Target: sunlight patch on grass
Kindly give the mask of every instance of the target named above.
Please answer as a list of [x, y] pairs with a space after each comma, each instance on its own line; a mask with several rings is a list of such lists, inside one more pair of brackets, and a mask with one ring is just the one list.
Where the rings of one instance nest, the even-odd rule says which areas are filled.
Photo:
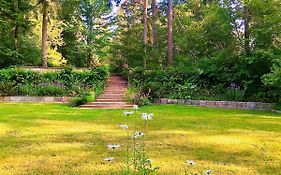
[[0, 135], [1, 137], [7, 135], [8, 132], [12, 130], [11, 126], [10, 128], [9, 125], [0, 123]]
[[103, 133], [107, 135], [112, 135], [113, 133], [116, 137], [116, 134], [120, 133], [120, 135], [123, 135], [122, 132], [116, 132], [117, 130], [116, 126], [106, 125], [99, 125], [94, 123], [77, 121], [79, 122], [71, 121], [67, 121], [47, 120], [36, 120], [35, 124], [36, 123], [34, 127], [30, 128], [27, 129], [23, 135], [25, 136], [32, 135], [36, 133], [37, 135], [40, 134], [74, 134], [94, 132], [99, 133]]

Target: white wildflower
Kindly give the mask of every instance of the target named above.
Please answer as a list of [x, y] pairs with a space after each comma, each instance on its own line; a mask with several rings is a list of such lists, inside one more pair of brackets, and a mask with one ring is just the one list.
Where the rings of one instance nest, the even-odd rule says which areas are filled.
[[138, 105], [133, 105], [133, 109], [137, 110], [138, 109]]
[[107, 145], [108, 149], [112, 149], [113, 150], [120, 147], [120, 144], [109, 144]]
[[195, 165], [196, 163], [192, 160], [188, 160], [188, 164], [191, 165]]
[[145, 161], [146, 165], [151, 167], [152, 165], [152, 160], [148, 159]]
[[129, 129], [128, 128], [128, 125], [124, 124], [121, 124], [120, 127], [121, 128], [125, 130]]
[[105, 161], [109, 161], [109, 162], [114, 160], [116, 158], [110, 157], [106, 158], [104, 158]]
[[134, 137], [133, 135], [132, 138], [137, 139], [139, 137], [145, 136], [144, 135], [144, 133], [142, 132], [137, 131], [134, 133]]
[[123, 113], [127, 116], [128, 116], [134, 113], [135, 112], [129, 111], [127, 111]]
[[154, 115], [155, 114], [150, 113], [152, 114], [143, 113], [142, 114], [141, 118], [144, 120], [152, 120]]
[[212, 171], [213, 170], [206, 170], [205, 173], [205, 175], [211, 175]]

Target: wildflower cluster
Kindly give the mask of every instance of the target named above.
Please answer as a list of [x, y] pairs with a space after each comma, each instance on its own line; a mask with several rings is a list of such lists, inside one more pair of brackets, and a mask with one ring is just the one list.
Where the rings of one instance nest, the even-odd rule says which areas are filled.
[[[131, 170], [131, 166], [132, 166], [134, 170], [134, 174], [137, 173], [144, 174], [149, 174], [158, 170], [158, 167], [153, 169], [151, 161], [152, 162], [145, 153], [145, 141], [144, 137], [145, 133], [145, 129], [148, 120], [152, 120], [154, 115], [155, 114], [149, 113], [151, 114], [143, 113], [142, 113], [140, 118], [145, 121], [143, 127], [144, 125], [143, 131], [136, 131], [136, 123], [134, 128], [132, 134], [129, 133], [129, 126], [126, 124], [120, 124], [119, 127], [127, 132], [127, 136], [128, 140], [127, 145], [127, 152], [126, 156], [127, 160], [126, 164], [127, 166], [127, 174], [130, 174]], [[122, 113], [129, 119], [129, 117], [133, 114], [137, 115], [136, 113], [138, 108], [139, 107], [135, 105], [134, 107], [135, 111], [127, 111]], [[108, 144], [107, 147], [109, 150], [113, 150], [113, 151], [121, 147], [121, 145], [119, 144]], [[113, 157], [106, 157], [108, 158], [104, 158], [104, 161], [110, 162], [116, 159]], [[142, 138], [140, 143], [138, 145], [137, 143], [139, 138]], [[130, 144], [130, 140], [132, 140], [133, 144], [131, 146]], [[129, 151], [131, 150], [133, 151], [130, 155]]]

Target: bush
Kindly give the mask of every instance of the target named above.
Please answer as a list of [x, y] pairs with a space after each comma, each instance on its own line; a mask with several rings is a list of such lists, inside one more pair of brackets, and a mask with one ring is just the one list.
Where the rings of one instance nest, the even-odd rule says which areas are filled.
[[277, 103], [275, 107], [276, 110], [281, 110], [281, 103]]
[[81, 97], [74, 97], [70, 99], [69, 102], [69, 106], [73, 107], [77, 107], [82, 105], [86, 103], [87, 102], [85, 98]]
[[151, 105], [151, 103], [149, 97], [146, 96], [139, 91], [138, 90], [136, 87], [132, 86], [128, 88], [125, 94], [125, 97], [127, 101], [138, 105], [138, 106], [142, 106]]
[[52, 85], [49, 85], [45, 86], [41, 86], [37, 87], [35, 94], [35, 95], [40, 96], [64, 96], [65, 94], [65, 90], [61, 87], [56, 86]]
[[12, 96], [16, 94], [16, 92], [15, 88], [11, 82], [0, 82], [0, 96]]
[[62, 70], [58, 72], [43, 72], [41, 73], [23, 69], [16, 68], [4, 69], [0, 70], [0, 96], [13, 95], [25, 95], [48, 96], [81, 96], [83, 92], [88, 91], [93, 91], [97, 93], [97, 94], [101, 93], [104, 87], [105, 81], [109, 75], [108, 67], [98, 67], [91, 70], [85, 70], [81, 71], [68, 68]]
[[215, 73], [205, 72], [200, 69], [187, 69], [170, 67], [170, 68], [163, 70], [148, 70], [140, 68], [131, 69], [129, 72], [128, 79], [131, 85], [135, 87], [135, 94], [132, 93], [127, 95], [132, 99], [130, 96], [138, 95], [136, 96], [135, 101], [141, 97], [146, 97], [150, 100], [157, 98], [189, 99], [202, 100], [214, 100], [237, 101], [257, 101], [274, 102], [278, 101], [278, 95], [274, 89], [267, 86], [257, 85], [256, 90], [252, 88], [255, 81], [233, 81], [235, 79], [227, 78], [226, 73], [221, 72], [221, 77], [219, 78]]
[[17, 88], [17, 94], [20, 95], [24, 95], [22, 96], [27, 95], [31, 96], [36, 95], [36, 89], [35, 89], [29, 85], [18, 85]]
[[77, 107], [87, 103], [87, 102], [91, 102], [94, 101], [95, 97], [95, 93], [93, 92], [86, 92], [86, 91], [82, 93], [82, 95], [75, 97], [71, 98], [69, 102], [69, 105], [72, 107]]

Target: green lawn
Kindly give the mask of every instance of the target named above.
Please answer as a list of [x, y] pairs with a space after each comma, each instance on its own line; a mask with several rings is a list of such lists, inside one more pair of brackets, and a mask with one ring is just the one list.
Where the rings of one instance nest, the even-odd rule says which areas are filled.
[[[202, 172], [207, 169], [213, 170], [213, 174], [224, 175], [232, 174], [245, 175], [267, 174], [272, 175], [281, 174], [281, 118], [280, 114], [258, 111], [220, 109], [172, 105], [151, 106], [138, 109], [139, 114], [130, 116], [128, 122], [122, 110], [85, 110], [69, 107], [60, 104], [0, 103], [0, 174], [6, 175], [11, 174], [108, 174], [114, 172], [122, 171], [126, 157], [126, 132], [120, 129], [119, 125], [125, 123], [132, 129], [136, 120], [138, 128], [143, 125], [140, 116], [141, 112], [155, 113], [154, 120], [148, 122], [145, 139], [147, 153], [154, 166], [160, 166], [159, 174], [184, 174], [185, 170]], [[106, 144], [115, 143], [121, 144], [120, 150], [112, 151], [107, 149]], [[111, 156], [117, 159], [112, 162], [106, 162], [102, 159]], [[186, 164], [187, 160], [195, 160], [196, 166], [190, 166]]]

